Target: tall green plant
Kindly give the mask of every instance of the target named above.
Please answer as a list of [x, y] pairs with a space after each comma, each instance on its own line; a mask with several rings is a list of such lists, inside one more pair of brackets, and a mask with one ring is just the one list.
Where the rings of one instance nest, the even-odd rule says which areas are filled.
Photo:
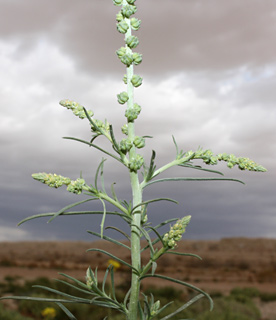
[[[215, 165], [220, 161], [226, 162], [228, 167], [232, 169], [236, 164], [241, 170], [260, 171], [267, 171], [250, 159], [223, 153], [216, 155], [210, 150], [198, 149], [194, 151], [184, 151], [179, 148], [174, 138], [172, 139], [176, 149], [175, 157], [167, 164], [157, 169], [155, 163], [156, 151], [152, 151], [150, 162], [146, 164], [143, 156], [137, 150], [145, 147], [145, 142], [148, 136], [137, 136], [135, 132], [135, 123], [141, 111], [141, 106], [134, 102], [134, 90], [142, 84], [142, 77], [134, 72], [134, 67], [142, 63], [142, 55], [134, 50], [139, 44], [139, 38], [132, 34], [140, 28], [141, 21], [134, 16], [137, 9], [134, 0], [113, 0], [114, 5], [121, 8], [116, 17], [118, 32], [124, 35], [124, 45], [115, 52], [126, 70], [123, 80], [127, 88], [117, 95], [118, 104], [126, 105], [125, 112], [126, 123], [122, 128], [122, 133], [126, 136], [118, 141], [114, 134], [113, 127], [107, 120], [103, 121], [94, 118], [94, 113], [76, 102], [68, 100], [62, 100], [60, 104], [73, 112], [79, 118], [87, 120], [92, 132], [92, 136], [90, 141], [69, 137], [64, 138], [80, 142], [99, 150], [105, 155], [120, 163], [129, 173], [132, 195], [130, 200], [121, 201], [117, 198], [113, 184], [111, 188], [111, 194], [107, 194], [104, 183], [104, 163], [107, 159], [102, 159], [96, 171], [94, 183], [87, 183], [82, 176], [75, 180], [55, 174], [39, 173], [32, 174], [33, 178], [52, 187], [56, 188], [66, 185], [68, 191], [77, 194], [86, 194], [86, 199], [69, 205], [54, 213], [47, 213], [35, 215], [25, 219], [18, 224], [40, 217], [50, 217], [49, 222], [60, 216], [102, 214], [101, 232], [87, 231], [92, 234], [124, 248], [131, 252], [131, 264], [110, 253], [101, 249], [94, 248], [87, 250], [100, 252], [128, 267], [131, 273], [131, 284], [123, 302], [116, 299], [113, 268], [112, 264], [108, 266], [101, 287], [97, 277], [97, 269], [93, 270], [89, 266], [86, 273], [86, 282], [82, 282], [66, 274], [60, 274], [70, 281], [58, 280], [82, 293], [81, 297], [75, 296], [43, 286], [37, 286], [61, 297], [54, 299], [22, 297], [4, 297], [15, 299], [28, 299], [36, 301], [48, 301], [55, 302], [67, 315], [71, 319], [76, 319], [65, 305], [70, 303], [91, 304], [115, 309], [123, 314], [127, 320], [149, 320], [154, 318], [165, 309], [169, 304], [161, 306], [159, 301], [155, 301], [153, 295], [147, 296], [140, 292], [140, 284], [145, 278], [152, 277], [173, 282], [188, 287], [198, 293], [195, 297], [169, 315], [163, 316], [163, 320], [170, 319], [193, 303], [203, 297], [209, 299], [211, 310], [214, 305], [209, 295], [197, 287], [182, 281], [156, 273], [158, 259], [166, 253], [201, 258], [196, 255], [178, 252], [174, 251], [186, 228], [192, 216], [187, 216], [181, 219], [172, 218], [153, 227], [148, 221], [148, 207], [150, 203], [158, 201], [177, 201], [167, 198], [160, 198], [143, 201], [143, 190], [153, 184], [169, 181], [195, 181], [224, 180], [241, 182], [240, 180], [224, 178], [222, 173], [193, 164], [193, 160], [199, 159], [208, 165]], [[130, 245], [104, 235], [104, 224], [106, 215], [115, 215], [124, 220], [129, 226], [129, 235], [117, 228], [112, 227], [129, 240]], [[173, 166], [178, 166], [195, 170], [206, 171], [217, 176], [206, 178], [189, 178], [185, 177], [157, 178], [162, 173]], [[92, 200], [99, 200], [104, 208], [100, 211], [69, 211], [74, 207]], [[112, 153], [94, 143], [96, 139], [101, 136], [108, 140], [113, 148]], [[146, 265], [141, 265], [141, 253], [146, 250], [150, 251], [150, 257]], [[161, 234], [158, 228], [172, 223], [167, 233]], [[106, 282], [109, 275], [111, 286], [110, 292], [106, 292]], [[106, 204], [110, 204], [114, 207], [114, 211], [106, 211]], [[146, 239], [147, 243], [146, 247], [141, 247], [141, 238]], [[88, 296], [83, 299], [83, 293]], [[142, 180], [138, 174], [142, 173]]]

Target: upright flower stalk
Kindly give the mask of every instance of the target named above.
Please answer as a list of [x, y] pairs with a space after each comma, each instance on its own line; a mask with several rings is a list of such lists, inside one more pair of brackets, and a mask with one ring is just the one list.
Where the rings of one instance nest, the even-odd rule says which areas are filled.
[[[117, 56], [127, 69], [123, 79], [127, 89], [117, 94], [118, 103], [125, 106], [124, 114], [127, 121], [121, 129], [124, 136], [120, 141], [116, 140], [111, 123], [94, 118], [94, 112], [74, 101], [67, 99], [60, 101], [60, 105], [66, 108], [79, 118], [88, 121], [92, 135], [90, 141], [72, 137], [64, 138], [76, 141], [97, 149], [110, 158], [117, 161], [127, 169], [129, 173], [132, 196], [130, 200], [119, 200], [116, 194], [113, 183], [111, 187], [111, 194], [106, 192], [104, 180], [104, 165], [106, 158], [101, 160], [95, 174], [94, 183], [87, 183], [82, 176], [76, 179], [72, 179], [61, 175], [48, 173], [35, 173], [31, 176], [36, 180], [54, 188], [66, 186], [68, 191], [76, 195], [84, 194], [86, 198], [65, 207], [56, 212], [38, 214], [22, 220], [19, 224], [34, 219], [42, 217], [50, 217], [49, 222], [61, 216], [102, 214], [102, 221], [100, 225], [100, 232], [88, 231], [88, 233], [122, 247], [131, 254], [131, 263], [125, 261], [114, 254], [98, 248], [92, 248], [86, 251], [93, 252], [99, 252], [108, 256], [108, 264], [101, 286], [98, 281], [97, 266], [93, 271], [90, 265], [84, 273], [84, 282], [62, 273], [61, 275], [70, 281], [68, 286], [82, 292], [82, 297], [72, 295], [44, 286], [37, 286], [47, 291], [58, 294], [59, 298], [22, 297], [4, 297], [0, 299], [21, 299], [52, 302], [56, 303], [71, 320], [78, 320], [66, 306], [75, 303], [94, 305], [114, 309], [122, 314], [126, 320], [149, 320], [153, 319], [163, 312], [169, 304], [162, 306], [159, 300], [155, 301], [153, 294], [149, 297], [140, 292], [140, 282], [149, 277], [153, 277], [187, 287], [195, 291], [197, 295], [182, 306], [160, 320], [166, 320], [173, 317], [203, 297], [209, 300], [211, 310], [213, 306], [212, 298], [201, 289], [191, 284], [156, 273], [158, 259], [166, 253], [201, 258], [195, 254], [176, 252], [177, 244], [181, 239], [191, 219], [190, 215], [180, 218], [172, 218], [153, 226], [148, 221], [148, 208], [151, 203], [159, 201], [169, 201], [177, 204], [175, 200], [167, 198], [160, 198], [143, 201], [143, 190], [153, 184], [169, 181], [228, 181], [243, 182], [239, 180], [223, 177], [222, 173], [208, 168], [193, 164], [193, 160], [202, 160], [204, 165], [214, 166], [220, 161], [227, 162], [227, 167], [231, 169], [235, 166], [242, 170], [263, 172], [267, 169], [247, 158], [221, 153], [216, 155], [209, 149], [201, 149], [184, 151], [179, 148], [173, 136], [173, 141], [176, 151], [170, 162], [157, 169], [155, 162], [156, 153], [153, 149], [149, 164], [144, 164], [144, 158], [137, 150], [145, 147], [145, 136], [135, 136], [135, 122], [141, 111], [140, 105], [134, 101], [134, 89], [142, 85], [142, 77], [134, 73], [134, 66], [142, 63], [142, 55], [134, 50], [139, 45], [139, 38], [131, 33], [140, 29], [141, 21], [134, 17], [137, 9], [135, 4], [136, 0], [113, 0], [114, 5], [121, 8], [116, 17], [118, 32], [124, 35], [124, 45], [116, 51]], [[104, 230], [106, 215], [114, 215], [124, 220], [130, 227], [128, 233], [116, 227], [115, 230], [127, 237], [130, 243], [122, 242], [105, 235]], [[117, 301], [114, 277], [114, 271], [123, 265], [131, 271], [131, 285], [123, 301]], [[211, 173], [212, 177], [184, 177], [186, 176], [155, 179], [172, 166], [188, 169], [199, 170]], [[74, 207], [93, 200], [99, 200], [102, 205], [102, 210], [70, 211]], [[109, 141], [113, 148], [113, 152], [108, 151], [96, 144], [96, 140], [100, 135]], [[145, 265], [141, 265], [141, 253], [147, 250], [149, 257]], [[164, 234], [160, 234], [160, 228], [166, 226], [167, 230]], [[106, 281], [110, 276], [110, 288], [106, 288]], [[141, 247], [141, 238], [146, 240], [146, 245]], [[115, 211], [106, 210], [108, 203]], [[138, 172], [142, 173], [143, 181], [139, 180]]]
[[131, 259], [133, 270], [132, 269], [131, 288], [129, 307], [129, 312], [128, 316], [129, 320], [136, 320], [138, 307], [137, 301], [139, 300], [140, 284], [139, 275], [134, 271], [135, 269], [139, 270], [141, 266], [140, 241], [141, 215], [141, 209], [138, 205], [142, 203], [142, 191], [138, 176], [138, 171], [143, 163], [143, 158], [136, 152], [135, 137], [135, 121], [140, 111], [140, 107], [136, 104], [134, 107], [134, 87], [138, 87], [142, 83], [142, 79], [140, 76], [134, 75], [134, 64], [139, 64], [142, 60], [141, 55], [133, 52], [132, 48], [136, 48], [139, 43], [138, 38], [132, 35], [132, 30], [138, 30], [140, 26], [140, 21], [132, 17], [136, 11], [135, 0], [122, 0], [124, 1], [113, 0], [114, 4], [121, 7], [120, 11], [117, 15], [117, 30], [121, 33], [125, 33], [125, 46], [117, 51], [117, 54], [120, 59], [126, 66], [126, 77], [124, 80], [127, 86], [127, 95], [123, 93], [118, 95], [118, 100], [124, 96], [125, 96], [125, 100], [118, 101], [120, 102], [127, 101], [127, 108], [125, 114], [127, 121], [127, 136], [131, 146], [129, 150], [129, 169], [132, 192], [132, 199], [133, 207], [137, 207], [132, 213], [131, 238]]

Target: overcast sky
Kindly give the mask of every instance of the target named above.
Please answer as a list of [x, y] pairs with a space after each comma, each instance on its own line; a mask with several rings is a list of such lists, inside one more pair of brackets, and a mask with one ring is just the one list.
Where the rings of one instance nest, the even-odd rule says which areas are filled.
[[[160, 197], [172, 197], [179, 201], [179, 205], [168, 203], [157, 203], [149, 207], [149, 219], [155, 224], [165, 219], [192, 214], [192, 220], [186, 234], [187, 239], [215, 239], [235, 236], [258, 237], [276, 237], [276, 160], [276, 40], [276, 0], [136, 0], [138, 10], [135, 16], [142, 20], [142, 28], [136, 33], [140, 40], [137, 51], [143, 53], [143, 63], [134, 70], [144, 78], [143, 85], [135, 91], [135, 101], [143, 107], [136, 125], [137, 134], [154, 136], [143, 151], [148, 160], [152, 149], [156, 150], [158, 167], [170, 161], [175, 155], [172, 134], [176, 139], [180, 148], [186, 151], [200, 147], [219, 153], [225, 152], [251, 158], [268, 169], [267, 173], [244, 172], [221, 165], [214, 168], [222, 171], [228, 177], [242, 179], [247, 185], [231, 182], [181, 182], [156, 185], [145, 189], [145, 199]], [[121, 79], [126, 71], [114, 52], [124, 44], [123, 36], [116, 31], [115, 16], [119, 9], [113, 5], [111, 0], [56, 0], [51, 2], [42, 0], [0, 0], [0, 142], [1, 146], [0, 187], [0, 241], [35, 240], [90, 240], [87, 229], [100, 232], [100, 217], [59, 218], [47, 225], [44, 219], [35, 220], [19, 227], [15, 226], [21, 219], [37, 213], [57, 211], [66, 205], [85, 198], [67, 193], [65, 189], [54, 190], [32, 179], [32, 172], [51, 172], [77, 179], [81, 171], [87, 182], [93, 183], [95, 170], [102, 157], [100, 152], [73, 141], [63, 140], [62, 136], [73, 136], [90, 140], [90, 125], [57, 104], [63, 98], [75, 100], [93, 111], [98, 119], [108, 119], [115, 128], [116, 136], [121, 140], [120, 127], [125, 122], [124, 107], [117, 103], [116, 94], [126, 89]], [[120, 199], [128, 199], [130, 195], [127, 171], [108, 158], [105, 176], [107, 185], [117, 181], [116, 188]], [[168, 172], [166, 176], [192, 176], [193, 172], [179, 167]], [[107, 218], [106, 225], [120, 225], [120, 220]], [[100, 205], [92, 202], [82, 208], [99, 209]]]

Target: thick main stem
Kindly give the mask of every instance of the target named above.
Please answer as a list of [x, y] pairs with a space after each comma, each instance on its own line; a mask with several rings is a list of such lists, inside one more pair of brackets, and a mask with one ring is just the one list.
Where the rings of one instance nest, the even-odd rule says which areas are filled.
[[[140, 239], [141, 213], [141, 208], [138, 207], [133, 213], [133, 217], [131, 229], [131, 262], [133, 267], [137, 270], [139, 270], [141, 266]], [[137, 320], [138, 306], [139, 295], [140, 289], [140, 284], [139, 275], [132, 271], [131, 282], [131, 291], [130, 296], [129, 307], [128, 320]], [[133, 207], [134, 207], [142, 202], [142, 189], [140, 188], [140, 184], [137, 171], [130, 171], [130, 179], [132, 191], [132, 203]], [[127, 90], [129, 98], [127, 102], [127, 109], [133, 109], [134, 103], [134, 88], [131, 82], [133, 75], [133, 64], [127, 68]], [[128, 121], [128, 137], [132, 142], [135, 136], [135, 127], [133, 121]], [[129, 152], [129, 160], [135, 159], [136, 155], [136, 147], [133, 145]], [[124, 38], [131, 36], [131, 29], [130, 20], [126, 19], [129, 25], [129, 28]], [[131, 49], [127, 47], [127, 49], [131, 54]], [[126, 0], [124, 0], [125, 4], [127, 4]]]

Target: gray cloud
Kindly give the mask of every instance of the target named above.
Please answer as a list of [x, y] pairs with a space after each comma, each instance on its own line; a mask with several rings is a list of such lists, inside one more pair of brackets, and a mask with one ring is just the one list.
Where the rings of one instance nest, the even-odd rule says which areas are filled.
[[[135, 97], [143, 109], [137, 125], [137, 134], [154, 135], [154, 139], [147, 140], [147, 162], [153, 149], [157, 150], [157, 164], [162, 165], [174, 158], [175, 151], [171, 136], [174, 135], [180, 147], [187, 150], [199, 147], [210, 148], [216, 153], [227, 152], [252, 158], [269, 169], [269, 173], [263, 174], [246, 173], [217, 166], [226, 176], [245, 180], [246, 186], [229, 183], [177, 184], [161, 185], [146, 190], [145, 198], [165, 196], [175, 197], [182, 205], [158, 204], [152, 206], [152, 217], [154, 224], [173, 216], [180, 217], [184, 214], [192, 214], [193, 218], [189, 237], [214, 238], [239, 235], [254, 236], [275, 236], [275, 222], [273, 215], [275, 208], [275, 143], [276, 139], [274, 98], [275, 70], [275, 22], [276, 6], [274, 1], [192, 1], [176, 0], [172, 2], [152, 0], [138, 3], [137, 17], [142, 19], [142, 27], [138, 34], [141, 42], [137, 50], [143, 53], [144, 61], [137, 70], [144, 78], [144, 85], [137, 90]], [[124, 109], [116, 103], [116, 94], [125, 88], [121, 80], [125, 69], [115, 56], [115, 50], [123, 45], [123, 37], [115, 29], [115, 15], [118, 10], [110, 1], [97, 0], [80, 2], [59, 0], [50, 5], [45, 1], [0, 0], [2, 17], [0, 24], [0, 72], [5, 75], [0, 80], [1, 117], [0, 123], [1, 163], [1, 207], [0, 216], [2, 228], [13, 228], [18, 221], [30, 214], [59, 209], [67, 204], [77, 200], [65, 191], [52, 190], [31, 179], [31, 173], [40, 171], [53, 172], [77, 179], [81, 169], [85, 177], [93, 183], [95, 170], [102, 156], [98, 151], [68, 140], [61, 140], [61, 136], [75, 136], [90, 140], [89, 126], [58, 105], [58, 101], [64, 98], [74, 99], [94, 110], [96, 118], [112, 120], [118, 140], [122, 137], [119, 129], [124, 122]], [[2, 235], [1, 239], [75, 238], [88, 239], [82, 234], [91, 220], [84, 217], [79, 221], [71, 217], [67, 222], [61, 218], [49, 226], [38, 220], [22, 226], [17, 233], [0, 231]], [[129, 186], [122, 183], [127, 177], [127, 172], [109, 159], [106, 164], [106, 180], [107, 186], [117, 180], [117, 191], [121, 198], [129, 197]], [[194, 174], [178, 168], [167, 172], [175, 176]], [[93, 218], [93, 224], [99, 229], [100, 218]]]

